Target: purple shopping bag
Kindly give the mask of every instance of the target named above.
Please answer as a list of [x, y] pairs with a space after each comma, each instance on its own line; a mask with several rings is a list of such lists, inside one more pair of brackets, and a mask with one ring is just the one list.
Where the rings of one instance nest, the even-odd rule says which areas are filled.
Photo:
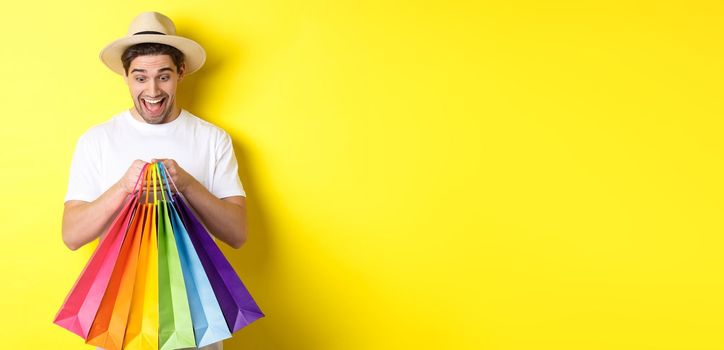
[[212, 238], [207, 230], [182, 196], [175, 192], [174, 197], [174, 204], [179, 214], [210, 281], [215, 295], [220, 305], [229, 328], [232, 333], [246, 326], [264, 315], [230, 264]]

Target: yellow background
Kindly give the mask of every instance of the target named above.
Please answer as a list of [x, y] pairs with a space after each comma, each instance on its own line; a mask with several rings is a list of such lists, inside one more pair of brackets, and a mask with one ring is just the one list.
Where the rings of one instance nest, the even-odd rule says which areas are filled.
[[79, 134], [132, 104], [124, 83], [97, 60], [99, 49], [126, 32], [129, 21], [140, 11], [157, 10], [174, 18], [180, 33], [198, 41], [208, 49], [208, 64], [181, 85], [182, 106], [230, 132], [248, 195], [250, 238], [241, 250], [223, 248], [267, 316], [237, 333], [226, 349], [724, 349], [723, 142], [724, 4], [712, 1], [495, 1], [267, 1], [80, 1], [12, 2], [0, 10], [1, 182], [0, 221], [0, 348], [88, 349], [78, 337], [52, 323], [54, 315], [92, 251], [93, 245], [72, 253], [61, 242], [60, 224], [70, 158]]

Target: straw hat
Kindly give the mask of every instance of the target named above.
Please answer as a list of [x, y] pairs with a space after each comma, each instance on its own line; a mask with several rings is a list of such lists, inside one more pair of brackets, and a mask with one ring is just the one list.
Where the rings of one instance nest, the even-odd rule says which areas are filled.
[[193, 40], [176, 35], [176, 29], [174, 24], [170, 18], [158, 12], [144, 12], [137, 16], [130, 24], [127, 36], [114, 41], [104, 48], [100, 53], [100, 59], [112, 70], [121, 75], [125, 75], [125, 71], [121, 60], [121, 56], [126, 49], [133, 45], [141, 43], [160, 43], [175, 47], [181, 51], [185, 56], [184, 61], [186, 65], [186, 74], [190, 74], [196, 71], [202, 67], [206, 58], [205, 50], [197, 43]]

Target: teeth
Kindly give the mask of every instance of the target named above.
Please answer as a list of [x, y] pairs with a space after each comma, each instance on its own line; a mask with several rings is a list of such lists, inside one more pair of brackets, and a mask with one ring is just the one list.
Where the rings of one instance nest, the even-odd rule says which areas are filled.
[[163, 99], [152, 100], [150, 99], [144, 99], [145, 101], [149, 103], [154, 104], [160, 103]]

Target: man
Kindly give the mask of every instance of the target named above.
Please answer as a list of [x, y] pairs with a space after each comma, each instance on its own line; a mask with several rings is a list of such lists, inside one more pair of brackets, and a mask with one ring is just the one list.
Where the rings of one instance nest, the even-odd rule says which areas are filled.
[[[133, 100], [133, 107], [114, 116], [111, 120], [90, 129], [79, 138], [72, 161], [63, 217], [62, 236], [65, 243], [71, 250], [75, 250], [102, 235], [126, 197], [131, 193], [144, 164], [159, 161], [166, 166], [179, 191], [184, 195], [213, 235], [233, 248], [239, 248], [246, 240], [246, 215], [245, 192], [238, 176], [238, 167], [229, 135], [221, 129], [180, 108], [176, 100], [177, 86], [185, 76], [199, 70], [205, 61], [205, 52], [201, 46], [192, 40], [175, 35], [175, 26], [169, 18], [159, 13], [147, 12], [139, 15], [132, 22], [127, 36], [115, 41], [102, 50], [100, 58], [111, 70], [124, 76]], [[203, 348], [221, 350], [221, 342]]]

